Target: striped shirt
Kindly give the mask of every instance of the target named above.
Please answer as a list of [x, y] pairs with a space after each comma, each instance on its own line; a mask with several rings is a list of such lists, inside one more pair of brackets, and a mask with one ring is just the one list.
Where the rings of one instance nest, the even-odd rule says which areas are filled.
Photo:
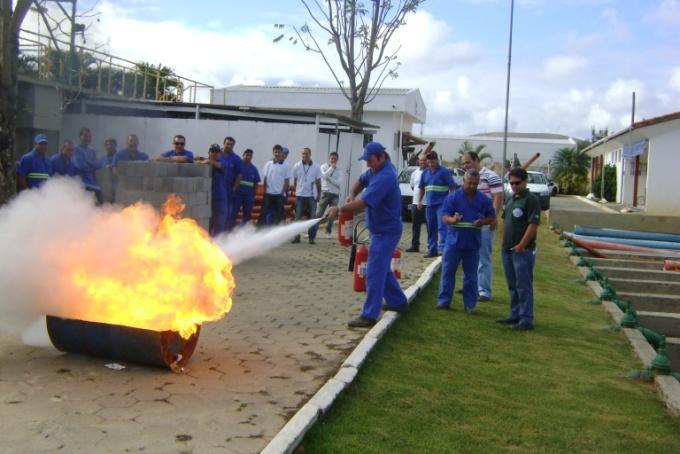
[[503, 193], [503, 188], [502, 181], [498, 175], [498, 174], [491, 170], [483, 167], [479, 170], [480, 176], [480, 181], [477, 190], [490, 198], [493, 198], [493, 194], [498, 193]]

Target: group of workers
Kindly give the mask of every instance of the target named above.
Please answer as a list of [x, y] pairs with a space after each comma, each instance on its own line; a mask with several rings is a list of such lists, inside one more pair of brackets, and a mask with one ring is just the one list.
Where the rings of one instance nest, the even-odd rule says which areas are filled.
[[[491, 259], [496, 225], [496, 214], [500, 212], [504, 221], [504, 233], [502, 245], [502, 259], [511, 301], [509, 315], [495, 321], [510, 325], [514, 331], [525, 331], [533, 329], [533, 274], [536, 252], [536, 234], [541, 214], [539, 199], [527, 190], [528, 176], [526, 170], [517, 167], [509, 171], [508, 178], [512, 193], [503, 207], [504, 192], [501, 179], [496, 173], [482, 166], [477, 152], [467, 152], [461, 160], [466, 171], [462, 187], [457, 188], [449, 170], [440, 165], [437, 153], [430, 150], [426, 155], [420, 156], [418, 174], [411, 180], [414, 187], [413, 229], [419, 237], [424, 210], [428, 236], [428, 251], [425, 257], [442, 256], [442, 272], [436, 308], [446, 310], [451, 308], [457, 268], [462, 263], [464, 278], [462, 293], [464, 310], [470, 314], [474, 313], [478, 301], [489, 301], [491, 297]], [[344, 205], [328, 210], [331, 217], [341, 212], [357, 212], [366, 210], [366, 220], [371, 237], [366, 274], [367, 293], [360, 316], [347, 323], [351, 327], [369, 327], [375, 324], [382, 309], [405, 313], [409, 308], [407, 299], [390, 269], [390, 260], [402, 234], [401, 199], [396, 170], [383, 146], [375, 141], [365, 146], [361, 159], [366, 161], [368, 168], [352, 186]], [[407, 252], [418, 252], [419, 243], [415, 240]]]

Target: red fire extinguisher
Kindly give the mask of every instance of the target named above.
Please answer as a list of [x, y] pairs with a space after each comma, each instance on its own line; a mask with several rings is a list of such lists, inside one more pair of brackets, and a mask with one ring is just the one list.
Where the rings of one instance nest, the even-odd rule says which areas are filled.
[[353, 212], [340, 212], [338, 216], [338, 239], [340, 244], [344, 246], [348, 246], [352, 245], [353, 241], [352, 237], [353, 223]]
[[357, 249], [354, 260], [353, 283], [353, 291], [362, 292], [366, 291], [366, 271], [369, 248], [364, 244], [360, 244]]
[[391, 270], [394, 274], [397, 280], [401, 278], [400, 268], [401, 270], [401, 251], [399, 248], [395, 248], [395, 249], [392, 256], [391, 263]]

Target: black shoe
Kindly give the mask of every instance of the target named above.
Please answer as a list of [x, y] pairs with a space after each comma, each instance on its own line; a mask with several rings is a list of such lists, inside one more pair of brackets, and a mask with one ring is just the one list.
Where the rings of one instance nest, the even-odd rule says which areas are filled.
[[437, 305], [436, 308], [438, 310], [449, 310], [451, 309], [449, 305]]
[[385, 311], [391, 311], [399, 313], [404, 314], [409, 312], [410, 308], [408, 304], [401, 305], [396, 307], [390, 307], [385, 304], [383, 304], [382, 309]]
[[436, 254], [431, 254], [429, 253], [424, 255], [424, 258], [435, 258], [439, 256], [439, 254], [435, 253]]
[[418, 247], [411, 247], [407, 249], [405, 249], [405, 252], [411, 252], [409, 253], [416, 252], [414, 253], [420, 252]]
[[510, 318], [498, 318], [495, 320], [497, 323], [514, 325], [516, 324], [520, 321], [519, 320]]
[[296, 237], [290, 242], [294, 244], [300, 243], [300, 237]]
[[316, 244], [314, 239], [309, 239], [309, 244], [313, 245]]
[[529, 331], [534, 329], [533, 325], [532, 324], [522, 323], [521, 322], [516, 324], [511, 327], [511, 330], [516, 331]]
[[491, 299], [489, 296], [481, 294], [479, 294], [478, 297], [478, 301], [481, 302], [487, 302], [491, 300]]
[[462, 288], [457, 290], [456, 289], [456, 293], [461, 294], [463, 294], [463, 290]]
[[375, 325], [376, 324], [376, 320], [371, 319], [363, 317], [359, 317], [350, 321], [347, 323], [348, 327], [357, 328], [371, 327]]

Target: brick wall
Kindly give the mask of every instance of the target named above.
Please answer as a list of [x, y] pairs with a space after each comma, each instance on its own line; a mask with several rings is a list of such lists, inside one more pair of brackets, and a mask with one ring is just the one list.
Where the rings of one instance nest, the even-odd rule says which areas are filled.
[[118, 181], [116, 193], [116, 204], [129, 205], [141, 200], [159, 209], [169, 194], [177, 194], [182, 200], [186, 206], [183, 216], [195, 219], [204, 229], [208, 228], [211, 211], [211, 179], [210, 166], [203, 164], [173, 163], [150, 161], [143, 162], [118, 162]]

